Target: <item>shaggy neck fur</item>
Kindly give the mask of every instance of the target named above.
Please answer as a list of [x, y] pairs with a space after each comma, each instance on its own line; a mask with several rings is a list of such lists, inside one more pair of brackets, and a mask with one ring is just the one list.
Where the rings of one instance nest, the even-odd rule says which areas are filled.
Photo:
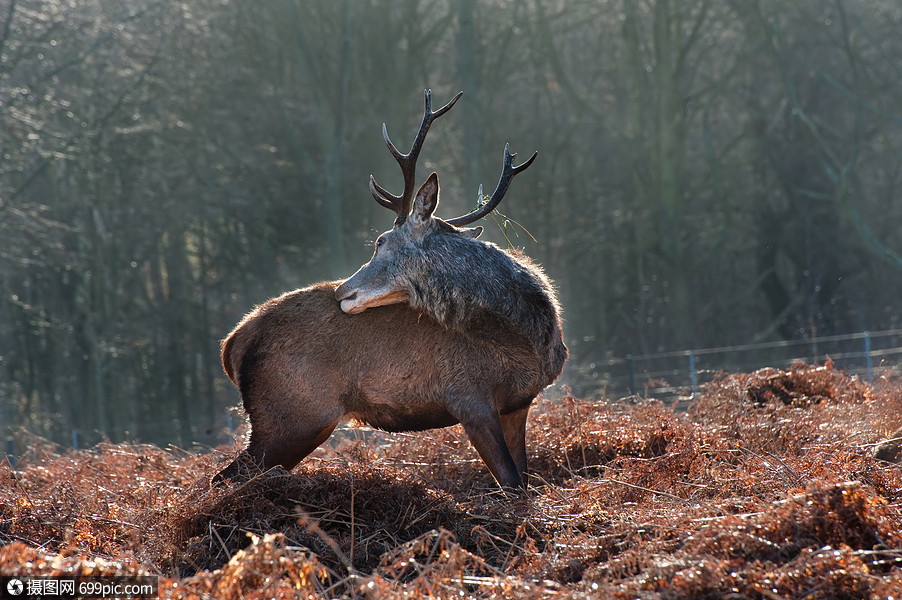
[[[558, 371], [563, 363], [559, 308], [553, 287], [541, 269], [520, 253], [503, 251], [495, 245], [458, 235], [438, 231], [422, 239], [422, 250], [411, 259], [422, 263], [407, 272], [415, 274], [409, 278], [410, 306], [426, 312], [449, 329], [465, 330], [468, 323], [489, 315], [506, 320], [534, 345], [546, 372]], [[435, 226], [449, 228], [447, 224], [437, 222]]]

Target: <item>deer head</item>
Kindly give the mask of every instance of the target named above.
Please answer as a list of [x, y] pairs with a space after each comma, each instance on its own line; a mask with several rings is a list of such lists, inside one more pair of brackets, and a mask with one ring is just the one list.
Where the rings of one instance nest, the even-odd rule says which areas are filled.
[[[402, 155], [391, 141], [383, 123], [383, 137], [389, 150], [400, 166], [404, 181], [404, 190], [401, 195], [394, 195], [378, 184], [371, 174], [370, 189], [374, 198], [379, 204], [396, 212], [394, 227], [376, 239], [373, 257], [351, 277], [335, 289], [335, 295], [345, 313], [356, 314], [370, 308], [409, 301], [423, 268], [440, 268], [443, 261], [455, 258], [446, 256], [432, 256], [423, 249], [428, 246], [439, 247], [443, 244], [429, 244], [427, 239], [433, 236], [445, 236], [474, 240], [482, 233], [483, 227], [464, 227], [489, 214], [496, 208], [506, 193], [514, 176], [528, 168], [536, 157], [536, 153], [520, 166], [512, 166], [516, 154], [510, 154], [509, 146], [505, 145], [502, 173], [495, 190], [488, 200], [469, 213], [449, 220], [443, 220], [434, 216], [439, 200], [439, 184], [437, 174], [433, 172], [414, 194], [416, 163], [427, 132], [433, 120], [450, 110], [461, 96], [461, 91], [447, 104], [435, 112], [431, 111], [431, 90], [425, 91], [425, 113], [420, 128], [408, 153]], [[477, 194], [482, 201], [482, 185]]]

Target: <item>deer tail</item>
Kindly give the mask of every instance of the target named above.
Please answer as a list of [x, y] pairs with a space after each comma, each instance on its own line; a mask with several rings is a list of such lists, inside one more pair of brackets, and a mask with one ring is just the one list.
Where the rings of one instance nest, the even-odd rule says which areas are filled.
[[221, 362], [224, 370], [232, 382], [237, 386], [238, 384], [234, 372], [234, 368], [232, 362], [232, 348], [234, 343], [235, 335], [231, 335], [221, 342]]

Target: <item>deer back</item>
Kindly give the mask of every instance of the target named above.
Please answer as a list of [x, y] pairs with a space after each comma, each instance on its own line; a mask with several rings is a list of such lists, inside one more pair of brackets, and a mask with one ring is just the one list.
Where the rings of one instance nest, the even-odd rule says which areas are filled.
[[[445, 410], [448, 397], [465, 397], [470, 391], [492, 388], [496, 397], [510, 399], [511, 406], [498, 406], [499, 411], [513, 410], [515, 403], [528, 403], [561, 373], [566, 350], [559, 340], [558, 360], [549, 372], [534, 345], [512, 325], [487, 313], [474, 315], [466, 328], [447, 328], [421, 310], [402, 304], [379, 307], [356, 315], [344, 314], [333, 296], [337, 282], [326, 282], [276, 297], [247, 314], [222, 344], [222, 360], [224, 369], [240, 391], [245, 410], [252, 415], [265, 402], [268, 412], [280, 396], [291, 397], [300, 393], [322, 403], [324, 412], [339, 403], [345, 416], [388, 430], [426, 429], [454, 423]], [[404, 349], [404, 360], [398, 360], [398, 348]]]

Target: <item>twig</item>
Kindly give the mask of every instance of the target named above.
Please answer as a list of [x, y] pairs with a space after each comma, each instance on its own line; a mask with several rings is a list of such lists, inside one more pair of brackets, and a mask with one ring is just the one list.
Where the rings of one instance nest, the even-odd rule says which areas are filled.
[[796, 485], [800, 485], [804, 482], [801, 476], [782, 461], [781, 459], [770, 452], [764, 451], [768, 456], [774, 460], [796, 479]]
[[303, 510], [298, 507], [295, 510], [299, 517], [299, 524], [307, 528], [307, 530], [320, 538], [332, 551], [345, 567], [349, 573], [357, 574], [352, 563], [344, 553], [334, 539], [321, 529], [315, 519], [310, 518]]
[[764, 588], [760, 585], [756, 583], [752, 584], [752, 588], [763, 596], [771, 600], [785, 600], [785, 597], [777, 594], [771, 591]]
[[[787, 487], [793, 487], [783, 474], [780, 469], [775, 466], [773, 462], [769, 461], [758, 454], [744, 447], [739, 446], [739, 450], [756, 458], [769, 467], [778, 475]], [[802, 480], [793, 470], [788, 467], [779, 459], [768, 452], [766, 453], [770, 456], [778, 463], [791, 475], [795, 478], [794, 484], [797, 486], [801, 485]]]
[[517, 529], [515, 539], [510, 543], [510, 547], [506, 556], [502, 564], [501, 570], [506, 571], [509, 562], [513, 554], [514, 548], [519, 548], [525, 552], [525, 547], [515, 545], [522, 534], [525, 538], [525, 527], [527, 523], [525, 519]]
[[211, 519], [208, 523], [209, 530], [211, 534], [211, 547], [212, 545], [212, 536], [215, 536], [219, 543], [226, 557], [230, 557], [230, 554], [228, 548], [219, 534], [217, 529], [213, 527], [213, 523]]
[[352, 566], [354, 563], [355, 541], [355, 491], [353, 474], [351, 474], [350, 485], [351, 500], [350, 515], [351, 522], [350, 523], [350, 538], [351, 536], [350, 545], [350, 562]]
[[657, 495], [670, 498], [678, 501], [682, 503], [688, 504], [689, 500], [677, 496], [672, 494], [633, 484], [623, 481], [611, 478], [606, 478], [601, 481], [606, 481], [619, 484], [631, 488], [651, 493]]

